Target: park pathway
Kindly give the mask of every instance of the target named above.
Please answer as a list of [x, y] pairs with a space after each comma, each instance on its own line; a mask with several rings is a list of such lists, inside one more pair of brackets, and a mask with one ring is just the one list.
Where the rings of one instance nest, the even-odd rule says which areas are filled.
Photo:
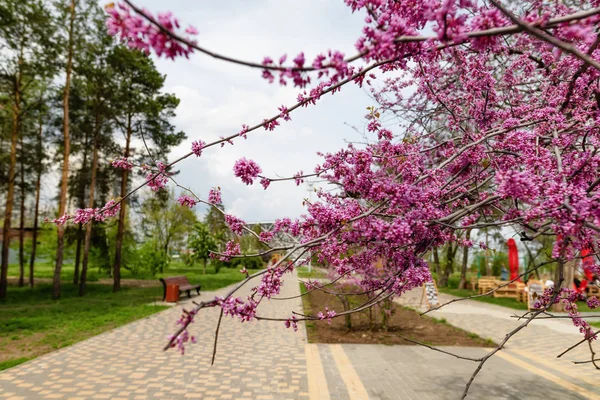
[[[216, 364], [211, 368], [210, 361], [218, 310], [203, 310], [189, 331], [198, 337], [198, 345], [188, 345], [184, 357], [175, 351], [162, 352], [167, 335], [173, 332], [182, 307], [178, 306], [44, 356], [0, 373], [0, 399], [191, 399], [248, 399], [389, 400], [459, 400], [466, 382], [477, 365], [417, 346], [398, 346], [335, 344], [307, 344], [303, 325], [298, 332], [284, 328], [281, 322], [259, 322], [243, 323], [225, 316], [221, 328]], [[572, 344], [577, 337], [565, 322], [548, 321], [531, 327], [511, 341], [506, 350], [489, 360], [471, 388], [469, 399], [506, 399], [563, 400], [600, 399], [600, 385], [594, 384], [599, 378], [589, 366], [574, 367], [567, 361], [555, 361], [554, 351], [564, 345]], [[517, 322], [509, 316], [515, 311], [466, 300], [438, 311], [434, 315], [462, 328], [497, 341]], [[300, 299], [287, 301], [272, 301], [259, 306], [259, 315], [285, 317], [293, 310], [301, 311]], [[472, 357], [485, 355], [486, 349], [450, 347], [445, 350]], [[282, 289], [281, 297], [297, 295], [299, 291], [294, 275]], [[224, 293], [224, 289], [218, 292], [206, 293], [193, 300], [205, 300]], [[413, 306], [411, 298], [420, 296], [420, 291], [413, 291], [403, 300]]]
[[[515, 366], [528, 370], [574, 393], [578, 393], [586, 398], [600, 399], [600, 372], [590, 364], [574, 365], [574, 361], [590, 360], [589, 347], [583, 344], [559, 358], [556, 357], [565, 350], [580, 341], [583, 337], [569, 319], [542, 319], [533, 321], [509, 340], [502, 351], [498, 352], [495, 357], [503, 359]], [[527, 311], [517, 310], [473, 300], [462, 300], [450, 304], [427, 314], [435, 318], [442, 319], [455, 326], [483, 337], [491, 339], [499, 344], [507, 334], [524, 322], [514, 317], [523, 314]], [[397, 302], [422, 311], [428, 309], [420, 301], [423, 289], [419, 288], [412, 291]], [[442, 304], [456, 298], [442, 293], [439, 298]], [[594, 342], [595, 351], [600, 351], [600, 343]]]

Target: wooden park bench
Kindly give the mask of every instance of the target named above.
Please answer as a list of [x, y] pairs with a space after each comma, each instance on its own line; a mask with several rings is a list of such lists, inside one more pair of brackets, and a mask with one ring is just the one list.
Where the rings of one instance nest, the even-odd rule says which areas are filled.
[[[496, 298], [508, 298], [519, 299], [520, 292], [524, 292], [525, 285], [520, 282], [512, 282], [505, 286], [497, 288], [493, 295]], [[497, 281], [497, 285], [499, 286], [507, 282], [501, 281]]]
[[485, 276], [478, 279], [478, 293], [481, 294], [485, 293], [497, 287], [498, 286], [497, 282], [498, 278], [494, 276]]
[[600, 287], [598, 286], [594, 283], [589, 283], [586, 289], [588, 297], [589, 296], [599, 296], [600, 294]]
[[176, 276], [174, 277], [160, 278], [161, 283], [162, 282], [164, 290], [163, 295], [163, 301], [165, 300], [167, 291], [167, 285], [178, 285], [180, 293], [186, 292], [188, 297], [191, 297], [191, 291], [196, 290], [198, 296], [200, 294], [201, 284], [196, 285], [192, 285], [185, 276]]

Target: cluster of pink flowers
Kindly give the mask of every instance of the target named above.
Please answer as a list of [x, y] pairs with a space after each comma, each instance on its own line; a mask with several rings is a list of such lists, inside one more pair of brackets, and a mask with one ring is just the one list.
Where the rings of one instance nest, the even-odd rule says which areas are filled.
[[204, 141], [200, 140], [196, 141], [193, 141], [192, 144], [192, 152], [198, 157], [200, 157], [202, 153], [203, 148], [207, 145], [206, 144]]
[[263, 231], [264, 232], [260, 232], [259, 236], [260, 240], [261, 241], [266, 243], [272, 240], [274, 234], [273, 232]]
[[165, 187], [169, 179], [164, 172], [159, 173], [149, 172], [146, 176], [148, 187], [152, 190], [156, 192]]
[[171, 343], [171, 348], [177, 348], [183, 356], [185, 353], [185, 345], [188, 341], [193, 344], [197, 343], [196, 339], [194, 335], [190, 335], [188, 330], [186, 329], [176, 336], [177, 337], [169, 336], [168, 339], [169, 341], [173, 340], [172, 345]]
[[297, 322], [298, 322], [296, 316], [293, 316], [291, 317], [285, 321], [285, 327], [289, 329], [291, 327], [296, 332], [298, 331], [298, 327]]
[[263, 177], [262, 179], [261, 177], [260, 183], [263, 187], [265, 190], [270, 186], [271, 180], [269, 178]]
[[[105, 8], [109, 16], [107, 23], [108, 30], [111, 35], [117, 35], [132, 48], [138, 49], [148, 54], [152, 48], [159, 57], [164, 56], [167, 58], [173, 59], [179, 56], [183, 56], [187, 57], [193, 52], [193, 48], [174, 39], [169, 33], [181, 36], [180, 29], [180, 22], [169, 12], [159, 13], [156, 19], [148, 10], [142, 9], [143, 16], [135, 13], [123, 2], [119, 2], [116, 6], [112, 3], [106, 6]], [[197, 31], [193, 26], [188, 26], [185, 30], [185, 39], [191, 43], [195, 43], [191, 36], [197, 35]], [[160, 25], [160, 28], [148, 20], [151, 20]]]
[[280, 267], [275, 268], [269, 268], [268, 272], [263, 275], [260, 285], [256, 289], [256, 293], [266, 298], [270, 299], [274, 295], [276, 295], [280, 293], [282, 282], [281, 278], [285, 270]]
[[186, 206], [190, 208], [193, 208], [197, 203], [197, 201], [193, 198], [190, 196], [186, 195], [182, 195], [177, 200], [181, 206]]
[[249, 185], [253, 184], [253, 180], [258, 177], [258, 176], [262, 171], [258, 164], [252, 160], [248, 160], [244, 157], [236, 161], [233, 169], [235, 176], [240, 178], [245, 184]]
[[222, 201], [220, 188], [216, 187], [218, 188], [214, 188], [210, 189], [208, 197], [208, 202], [215, 205], [222, 204]]
[[295, 174], [294, 177], [295, 182], [297, 186], [298, 186], [303, 183], [304, 183], [303, 175], [303, 171], [301, 170]]
[[233, 232], [238, 235], [242, 235], [245, 222], [239, 218], [232, 215], [226, 214], [225, 217], [226, 222], [232, 231]]
[[256, 310], [258, 303], [251, 298], [250, 297], [245, 301], [239, 298], [229, 297], [225, 299], [221, 297], [217, 297], [216, 300], [217, 302], [222, 308], [224, 315], [229, 315], [233, 317], [237, 317], [243, 322], [248, 322], [253, 320], [256, 314]]
[[120, 210], [120, 204], [115, 200], [109, 200], [102, 208], [97, 208], [75, 209], [73, 216], [66, 214], [58, 218], [52, 220], [51, 222], [57, 225], [62, 225], [72, 219], [75, 224], [86, 224], [93, 220], [101, 222], [105, 221], [105, 220], [118, 214]]
[[328, 307], [325, 307], [325, 312], [319, 312], [317, 315], [317, 316], [320, 320], [324, 320], [326, 319], [328, 323], [331, 323], [332, 318], [333, 318], [337, 315], [335, 311], [333, 310], [329, 310]]
[[[232, 241], [228, 241], [226, 244], [225, 252], [224, 250], [223, 255], [218, 257], [221, 261], [225, 261], [226, 262], [230, 261], [232, 256], [240, 255], [241, 253], [240, 243], [238, 242]], [[211, 253], [212, 257], [214, 253]]]
[[133, 168], [133, 163], [129, 162], [127, 158], [123, 157], [120, 158], [112, 161], [111, 165], [116, 168], [118, 168], [128, 170], [132, 170]]

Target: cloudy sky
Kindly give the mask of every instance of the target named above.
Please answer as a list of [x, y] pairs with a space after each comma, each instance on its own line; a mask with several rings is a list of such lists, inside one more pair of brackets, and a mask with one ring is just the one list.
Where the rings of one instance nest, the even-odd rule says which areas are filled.
[[[260, 185], [248, 186], [233, 176], [232, 168], [235, 161], [244, 156], [258, 162], [266, 176], [291, 176], [300, 170], [310, 172], [321, 159], [314, 153], [335, 151], [346, 145], [344, 140], [355, 141], [362, 139], [350, 126], [363, 130], [366, 107], [374, 103], [364, 91], [356, 86], [347, 86], [341, 93], [324, 97], [316, 106], [301, 109], [291, 115], [292, 121], [284, 123], [272, 133], [261, 130], [249, 134], [247, 140], [237, 141], [235, 145], [209, 149], [199, 158], [190, 158], [179, 165], [178, 183], [190, 187], [204, 199], [212, 186], [221, 186], [226, 210], [250, 222], [270, 221], [283, 216], [297, 217], [303, 212], [302, 200], [310, 195], [307, 184], [297, 187], [293, 181], [274, 183], [266, 192]], [[340, 0], [255, 0], [251, 1], [229, 0], [215, 2], [192, 0], [137, 0], [136, 4], [155, 12], [171, 10], [185, 26], [189, 23], [199, 30], [198, 43], [211, 50], [251, 61], [260, 61], [267, 55], [275, 59], [287, 52], [289, 60], [304, 50], [307, 60], [329, 49], [338, 49], [347, 54], [355, 54], [354, 43], [362, 27], [363, 14], [355, 14]], [[208, 142], [239, 131], [242, 124], [253, 125], [277, 113], [277, 106], [294, 104], [300, 89], [267, 84], [260, 71], [215, 60], [198, 53], [188, 60], [156, 60], [158, 70], [167, 75], [165, 91], [174, 93], [182, 100], [175, 121], [177, 128], [186, 132], [189, 139], [172, 151], [172, 159], [188, 152], [192, 141], [199, 139]]]

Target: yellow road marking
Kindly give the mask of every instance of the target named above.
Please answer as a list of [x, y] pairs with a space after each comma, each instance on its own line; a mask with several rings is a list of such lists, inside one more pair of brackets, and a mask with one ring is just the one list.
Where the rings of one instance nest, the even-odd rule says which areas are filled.
[[352, 400], [368, 400], [369, 398], [368, 394], [356, 372], [349, 360], [341, 345], [337, 344], [329, 345], [334, 360], [341, 377], [345, 384], [350, 398]]
[[537, 356], [529, 352], [523, 350], [511, 349], [510, 352], [515, 353], [523, 357], [533, 361], [537, 362], [557, 371], [576, 379], [580, 380], [593, 386], [597, 386], [599, 384], [598, 380], [591, 379], [581, 374], [575, 373], [566, 368], [562, 366], [558, 363], [558, 358], [556, 363], [552, 363]]
[[567, 381], [548, 372], [512, 356], [503, 351], [499, 351], [496, 355], [515, 365], [532, 372], [564, 388], [581, 395], [588, 399], [600, 399], [600, 396], [572, 383]]
[[309, 392], [309, 400], [330, 400], [330, 396], [322, 363], [319, 353], [318, 346], [315, 344], [306, 344], [305, 351], [306, 351], [307, 373]]

